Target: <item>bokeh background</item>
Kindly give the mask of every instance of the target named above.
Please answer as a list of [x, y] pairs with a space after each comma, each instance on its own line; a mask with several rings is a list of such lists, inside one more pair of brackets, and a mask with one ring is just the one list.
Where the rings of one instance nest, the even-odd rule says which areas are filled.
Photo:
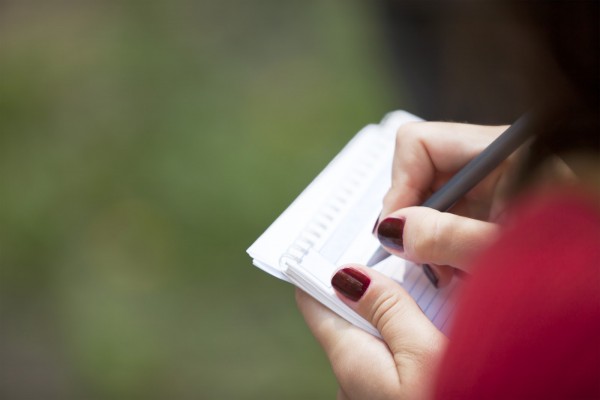
[[512, 7], [545, 4], [513, 1], [333, 0], [0, 0], [0, 399], [331, 399], [338, 389], [329, 365], [296, 309], [292, 286], [255, 269], [245, 250], [363, 125], [379, 121], [388, 110], [405, 109], [427, 119], [509, 124], [528, 107], [537, 90], [555, 82], [548, 51]]
[[0, 397], [7, 399], [333, 399], [337, 385], [323, 354], [296, 311], [292, 287], [254, 268], [244, 251], [362, 126], [379, 120], [389, 109], [410, 108], [410, 100], [388, 64], [378, 10], [367, 2], [344, 0], [310, 1], [254, 0], [172, 1], [0, 1]]

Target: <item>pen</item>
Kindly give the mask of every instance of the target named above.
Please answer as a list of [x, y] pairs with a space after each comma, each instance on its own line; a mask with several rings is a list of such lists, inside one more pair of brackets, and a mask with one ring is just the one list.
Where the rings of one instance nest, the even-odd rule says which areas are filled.
[[[467, 164], [426, 201], [421, 205], [440, 211], [447, 211], [468, 192], [487, 176], [530, 137], [545, 129], [549, 128], [549, 109], [545, 109], [545, 113], [540, 110], [532, 110], [521, 116], [477, 156]], [[367, 263], [369, 267], [391, 255], [380, 246]], [[423, 269], [426, 276], [433, 285], [437, 288], [438, 280], [428, 264], [424, 264]]]

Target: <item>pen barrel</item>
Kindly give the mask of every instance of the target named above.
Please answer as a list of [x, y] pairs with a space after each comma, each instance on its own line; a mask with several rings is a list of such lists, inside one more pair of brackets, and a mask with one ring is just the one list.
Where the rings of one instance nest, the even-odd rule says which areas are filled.
[[548, 119], [545, 113], [530, 111], [522, 116], [488, 146], [485, 150], [472, 160], [426, 201], [421, 205], [441, 211], [447, 211], [468, 192], [487, 176], [507, 158], [529, 138], [547, 127]]

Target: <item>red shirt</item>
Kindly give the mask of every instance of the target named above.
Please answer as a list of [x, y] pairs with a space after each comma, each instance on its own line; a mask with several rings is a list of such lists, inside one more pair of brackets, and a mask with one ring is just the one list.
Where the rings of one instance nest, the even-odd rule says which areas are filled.
[[540, 194], [527, 198], [516, 207], [513, 214], [515, 223], [507, 227], [498, 241], [475, 261], [473, 268], [475, 272], [466, 285], [458, 305], [448, 349], [441, 365], [437, 383], [436, 398], [483, 399], [496, 398], [519, 399], [584, 398], [600, 398], [600, 203], [598, 198], [582, 194], [569, 188], [559, 192]]

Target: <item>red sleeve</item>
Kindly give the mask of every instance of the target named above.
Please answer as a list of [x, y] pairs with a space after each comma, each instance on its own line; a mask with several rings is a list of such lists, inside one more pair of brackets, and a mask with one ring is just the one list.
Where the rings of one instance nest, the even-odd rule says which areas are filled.
[[469, 280], [460, 299], [450, 336], [450, 345], [441, 366], [437, 382], [436, 398], [485, 399], [493, 398], [528, 399], [577, 398], [600, 398], [600, 205], [597, 198], [565, 192], [559, 193], [532, 196], [515, 210], [516, 224], [506, 229], [500, 239], [474, 262], [475, 273]]

